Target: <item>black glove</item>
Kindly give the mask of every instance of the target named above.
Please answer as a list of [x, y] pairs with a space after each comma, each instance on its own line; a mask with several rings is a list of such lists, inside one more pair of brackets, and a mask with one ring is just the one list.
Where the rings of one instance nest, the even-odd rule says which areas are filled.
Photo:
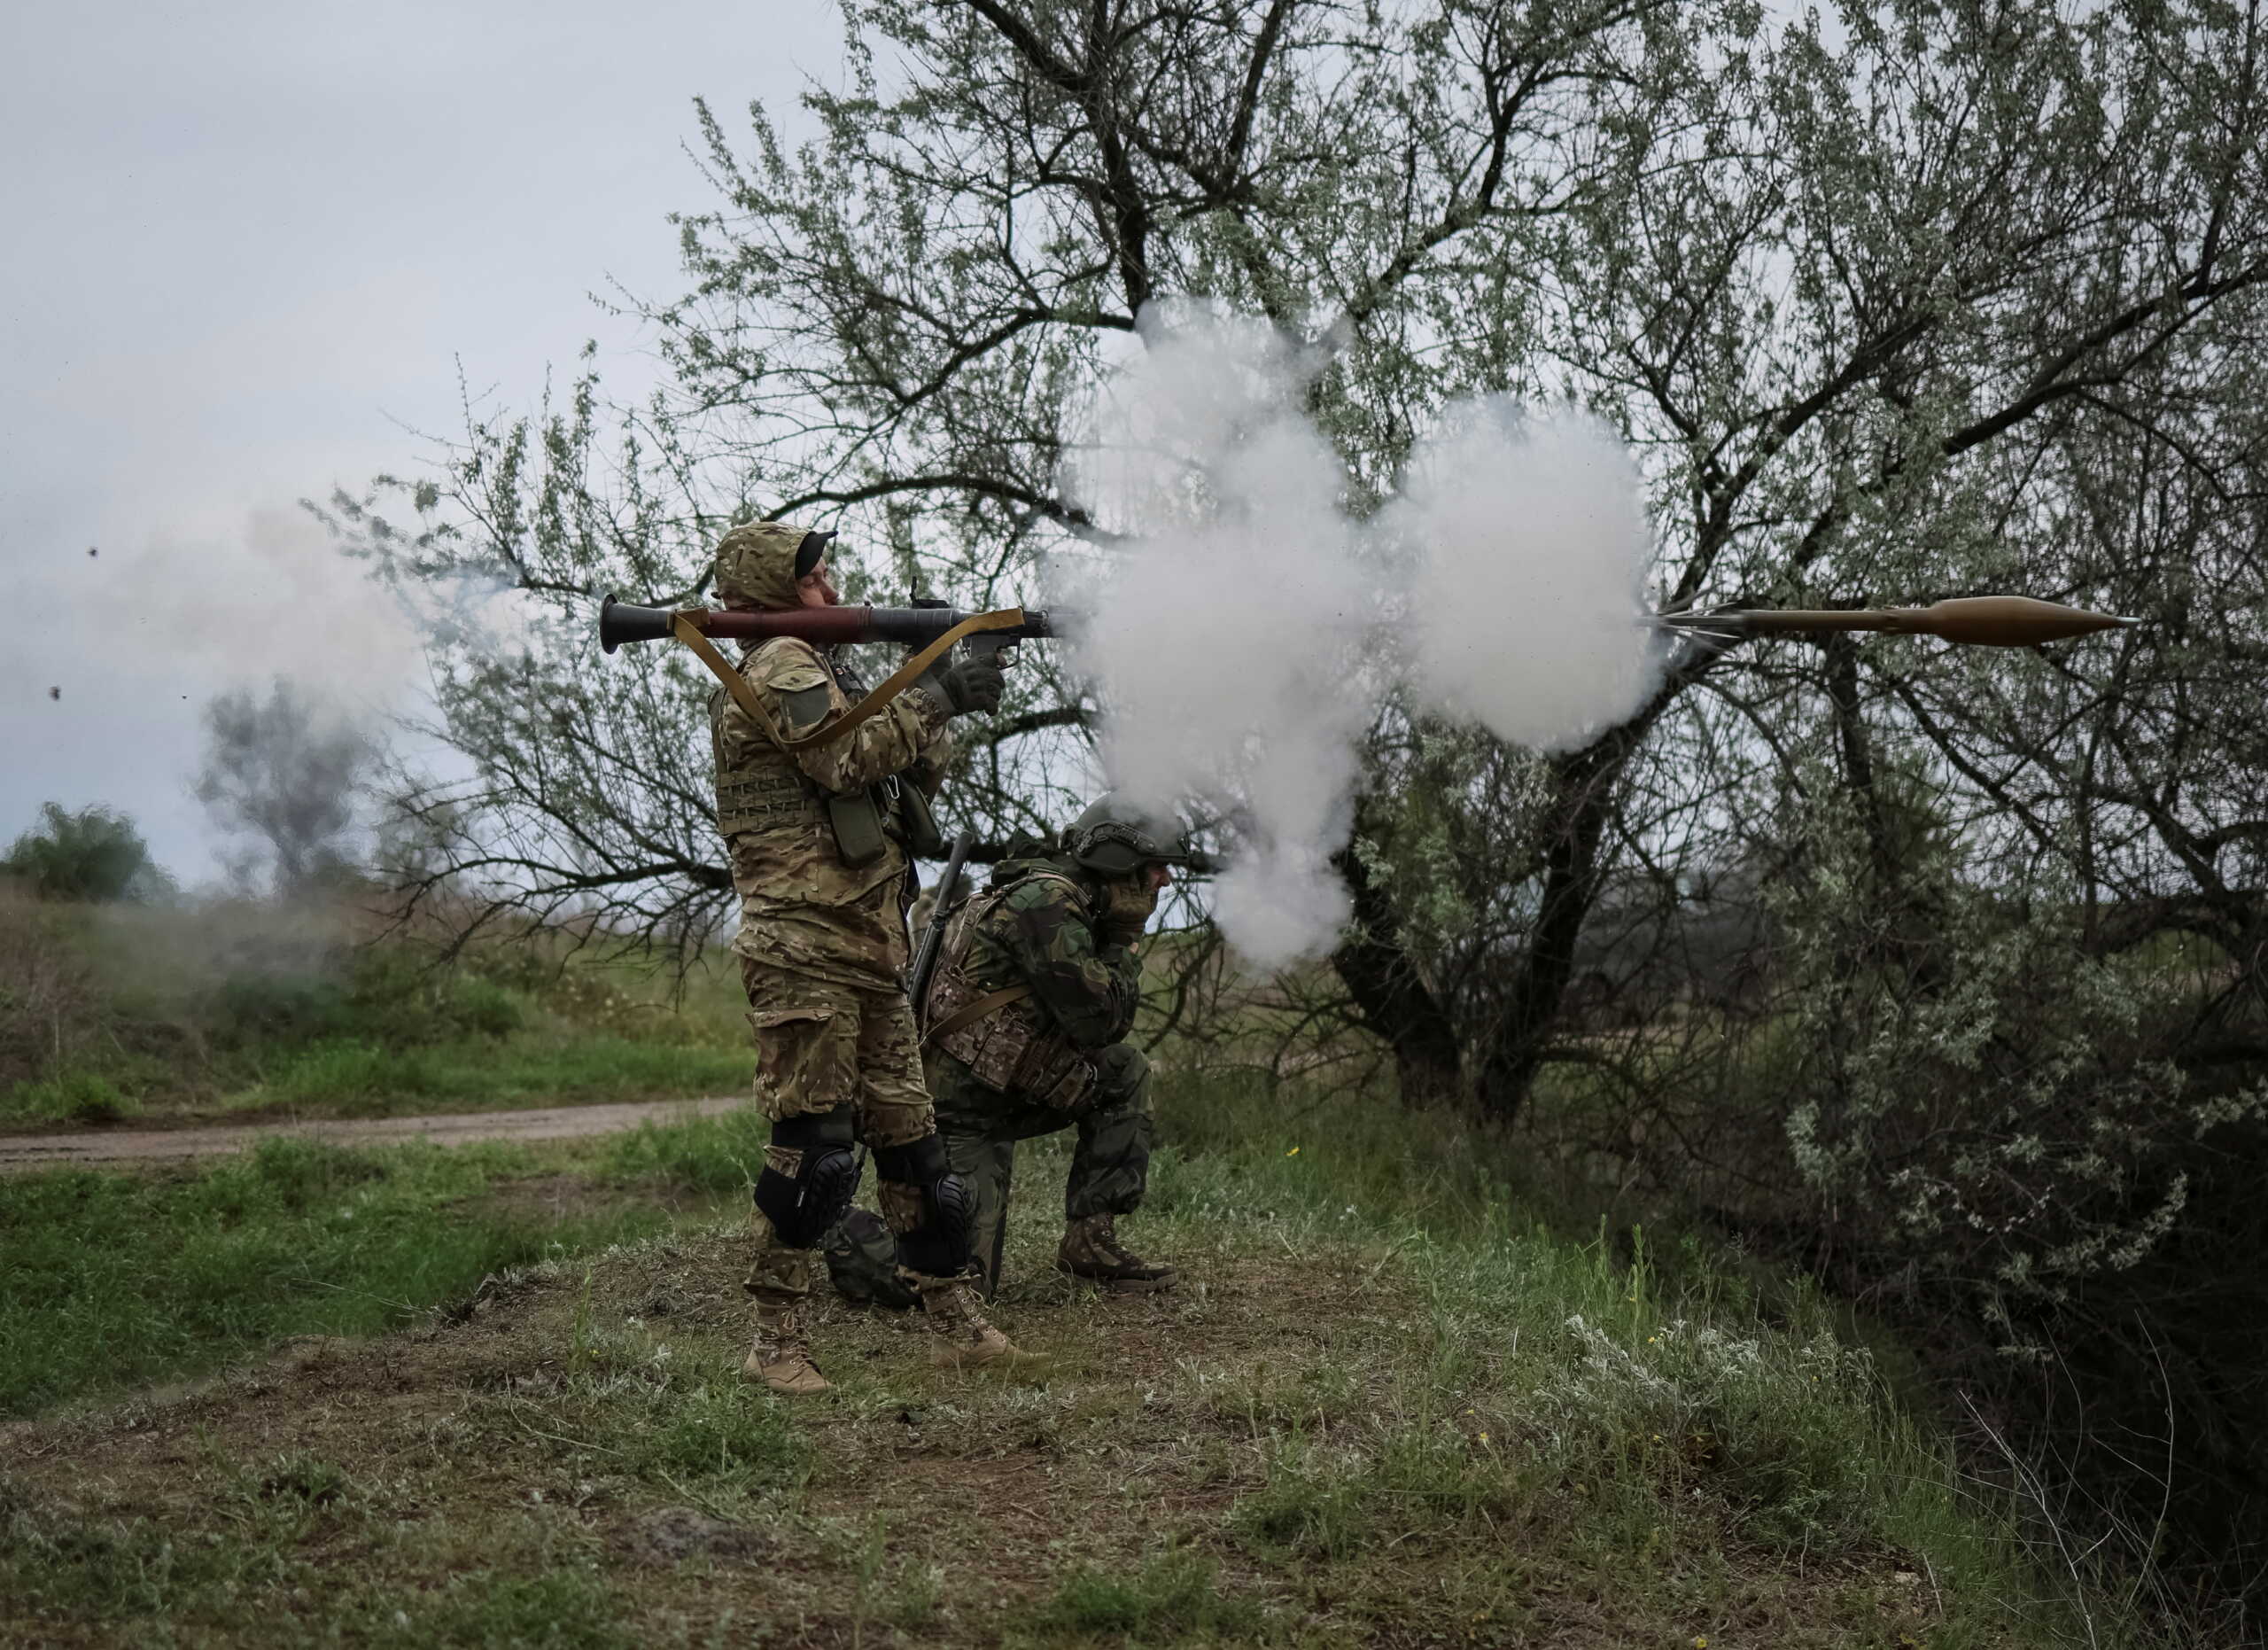
[[958, 663], [942, 672], [926, 673], [923, 684], [944, 701], [948, 716], [959, 716], [979, 711], [990, 712], [998, 708], [1004, 693], [1005, 675], [998, 658], [980, 656]]

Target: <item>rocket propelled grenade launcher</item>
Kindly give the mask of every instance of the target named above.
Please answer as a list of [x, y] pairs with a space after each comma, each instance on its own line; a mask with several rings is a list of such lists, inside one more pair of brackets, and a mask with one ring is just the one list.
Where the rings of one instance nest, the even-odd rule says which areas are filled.
[[1927, 607], [1853, 610], [1755, 609], [1658, 614], [1644, 622], [1659, 628], [1736, 640], [1761, 635], [1860, 633], [1932, 635], [1957, 644], [2006, 647], [2031, 646], [2140, 624], [2140, 619], [2101, 614], [2021, 595], [1991, 595], [1944, 599]]
[[602, 651], [610, 654], [622, 643], [670, 639], [680, 618], [711, 639], [766, 639], [788, 635], [819, 644], [889, 642], [921, 649], [974, 618], [998, 619], [971, 636], [998, 647], [1060, 634], [1045, 611], [1016, 608], [989, 615], [975, 615], [943, 606], [894, 607], [851, 606], [753, 611], [694, 608], [680, 610], [633, 605], [609, 595], [602, 603], [598, 630]]
[[[782, 750], [795, 751], [844, 738], [959, 648], [968, 657], [990, 658], [1006, 667], [1021, 641], [1056, 634], [1047, 613], [1013, 607], [983, 613], [966, 613], [941, 605], [902, 607], [838, 606], [774, 610], [666, 609], [625, 603], [610, 594], [602, 602], [598, 629], [602, 650], [610, 654], [623, 642], [676, 639], [685, 643], [759, 728], [766, 728]], [[893, 673], [842, 716], [794, 738], [773, 725], [770, 713], [742, 676], [716, 649], [711, 638], [771, 639], [788, 636], [818, 645], [880, 642], [906, 645], [912, 654]]]

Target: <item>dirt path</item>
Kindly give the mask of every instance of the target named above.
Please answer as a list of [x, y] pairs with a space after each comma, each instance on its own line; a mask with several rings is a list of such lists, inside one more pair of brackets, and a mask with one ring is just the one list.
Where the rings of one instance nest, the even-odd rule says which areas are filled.
[[399, 1117], [267, 1123], [242, 1125], [0, 1137], [0, 1173], [83, 1164], [168, 1160], [242, 1151], [265, 1137], [287, 1136], [345, 1145], [398, 1142], [417, 1138], [445, 1144], [482, 1140], [540, 1140], [594, 1136], [632, 1129], [645, 1122], [666, 1123], [726, 1112], [746, 1103], [740, 1096], [711, 1099], [560, 1107], [541, 1109]]

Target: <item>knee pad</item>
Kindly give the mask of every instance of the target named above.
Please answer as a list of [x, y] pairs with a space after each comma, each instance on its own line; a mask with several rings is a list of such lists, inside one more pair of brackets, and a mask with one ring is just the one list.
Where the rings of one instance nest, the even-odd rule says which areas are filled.
[[875, 1148], [877, 1175], [915, 1194], [917, 1204], [911, 1225], [894, 1220], [899, 1264], [911, 1272], [940, 1278], [957, 1275], [967, 1267], [972, 1254], [975, 1200], [963, 1182], [949, 1171], [942, 1141], [935, 1133], [907, 1145]]
[[782, 1172], [768, 1161], [757, 1179], [754, 1195], [755, 1206], [769, 1219], [782, 1242], [794, 1249], [811, 1249], [851, 1206], [859, 1174], [859, 1164], [852, 1150], [853, 1132], [851, 1109], [845, 1105], [823, 1113], [808, 1114], [773, 1122], [771, 1135], [773, 1148], [799, 1154], [794, 1172]]

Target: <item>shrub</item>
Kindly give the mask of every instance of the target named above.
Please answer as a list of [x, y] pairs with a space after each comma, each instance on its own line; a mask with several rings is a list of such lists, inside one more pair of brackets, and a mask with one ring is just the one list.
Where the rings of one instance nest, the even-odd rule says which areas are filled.
[[65, 914], [0, 880], [0, 1094], [40, 1076], [88, 1038], [101, 1019], [101, 994], [90, 962], [65, 932]]
[[172, 891], [171, 878], [154, 863], [141, 836], [128, 818], [106, 807], [93, 806], [72, 813], [51, 801], [42, 806], [40, 825], [19, 837], [0, 863], [0, 869], [21, 878], [43, 898], [97, 902], [160, 898]]
[[139, 1113], [139, 1102], [121, 1091], [108, 1078], [86, 1070], [69, 1070], [51, 1078], [16, 1085], [0, 1108], [0, 1115], [24, 1118], [89, 1123], [113, 1122]]

